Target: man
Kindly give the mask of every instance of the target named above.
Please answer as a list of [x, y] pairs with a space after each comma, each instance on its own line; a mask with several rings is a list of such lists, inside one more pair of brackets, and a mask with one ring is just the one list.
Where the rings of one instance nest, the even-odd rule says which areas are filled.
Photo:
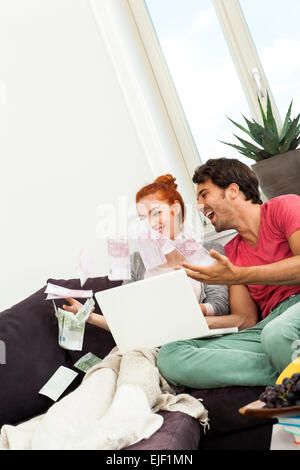
[[[238, 294], [241, 313], [250, 296], [259, 307], [262, 318], [256, 325], [233, 334], [217, 338], [181, 341], [167, 344], [160, 349], [158, 356], [158, 367], [167, 380], [176, 385], [184, 385], [197, 388], [209, 388], [234, 385], [272, 385], [283, 369], [292, 361], [293, 345], [300, 336], [300, 197], [296, 195], [279, 196], [262, 205], [259, 194], [257, 177], [247, 166], [237, 160], [221, 158], [211, 160], [196, 169], [193, 180], [197, 185], [197, 197], [199, 206], [210, 220], [217, 232], [234, 228], [239, 234], [225, 246], [225, 257], [212, 250], [211, 255], [217, 260], [211, 267], [201, 267], [182, 263], [190, 277], [209, 284], [226, 284], [230, 286], [230, 298], [236, 298]], [[209, 326], [216, 328], [233, 325], [221, 317], [207, 318]]]

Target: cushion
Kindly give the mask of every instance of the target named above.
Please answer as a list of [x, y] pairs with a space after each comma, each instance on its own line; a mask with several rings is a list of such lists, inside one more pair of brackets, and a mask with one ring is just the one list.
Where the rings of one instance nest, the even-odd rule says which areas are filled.
[[137, 443], [122, 449], [125, 450], [197, 450], [200, 439], [200, 426], [197, 420], [184, 413], [178, 411], [174, 412], [166, 411], [162, 411], [157, 413], [164, 417], [164, 421], [162, 427], [148, 439], [144, 439]]
[[264, 387], [249, 387], [235, 386], [233, 387], [227, 387], [212, 389], [189, 389], [186, 391], [197, 398], [203, 399], [203, 404], [209, 412], [210, 425], [210, 429], [206, 434], [206, 438], [214, 437], [220, 435], [264, 425], [265, 424], [271, 424], [276, 422], [276, 420], [268, 419], [257, 419], [242, 415], [238, 411], [240, 408], [253, 401], [258, 400], [260, 394], [264, 389]]
[[[0, 427], [4, 424], [14, 424], [46, 411], [53, 402], [50, 398], [40, 395], [38, 392], [60, 365], [72, 368], [77, 359], [90, 351], [102, 358], [106, 356], [115, 345], [112, 335], [107, 331], [93, 325], [86, 324], [85, 334], [82, 351], [71, 351], [61, 348], [58, 344], [58, 323], [54, 311], [52, 301], [46, 301], [45, 286], [43, 288], [12, 307], [0, 313], [0, 340], [5, 341], [6, 351], [6, 364], [0, 365], [0, 404]], [[95, 292], [119, 285], [121, 282], [112, 282], [106, 277], [88, 279], [84, 287], [86, 289], [91, 289]], [[49, 279], [50, 282], [69, 288], [80, 288], [80, 281], [76, 279], [66, 281]], [[64, 393], [64, 395], [76, 388], [80, 384], [84, 373], [78, 370], [79, 374]], [[55, 301], [57, 306], [62, 306], [64, 299]], [[100, 313], [99, 307], [96, 305], [96, 312]]]

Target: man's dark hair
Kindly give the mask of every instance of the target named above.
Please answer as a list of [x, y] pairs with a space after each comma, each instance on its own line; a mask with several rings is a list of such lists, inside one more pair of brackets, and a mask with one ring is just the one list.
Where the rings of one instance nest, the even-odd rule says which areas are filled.
[[217, 186], [225, 190], [231, 183], [236, 183], [245, 196], [247, 200], [251, 200], [253, 204], [263, 204], [262, 199], [261, 201], [258, 186], [259, 184], [255, 173], [245, 164], [236, 159], [221, 158], [217, 159], [210, 159], [204, 164], [196, 168], [193, 178], [193, 183], [198, 184], [204, 183], [209, 179]]

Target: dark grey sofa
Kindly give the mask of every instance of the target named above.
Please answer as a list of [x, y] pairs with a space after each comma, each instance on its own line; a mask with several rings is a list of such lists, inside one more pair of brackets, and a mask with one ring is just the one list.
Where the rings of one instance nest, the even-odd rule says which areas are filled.
[[[6, 364], [0, 365], [0, 427], [4, 424], [16, 424], [46, 411], [53, 402], [48, 398], [37, 393], [60, 365], [72, 368], [78, 358], [90, 351], [102, 358], [116, 345], [110, 333], [87, 323], [82, 351], [69, 351], [59, 347], [57, 340], [58, 333], [57, 320], [55, 316], [52, 301], [45, 301], [44, 287], [23, 301], [0, 313], [0, 340], [4, 341], [6, 346]], [[186, 390], [191, 394], [202, 399], [209, 412], [211, 430], [204, 435], [197, 421], [184, 413], [178, 412], [160, 412], [164, 419], [163, 426], [151, 437], [127, 448], [129, 450], [194, 450], [198, 449], [217, 450], [269, 449], [273, 420], [257, 420], [244, 417], [238, 414], [238, 408], [249, 402], [257, 399], [262, 389], [261, 387], [228, 387], [211, 390]], [[116, 286], [121, 283], [109, 281], [107, 277], [89, 279], [84, 287], [95, 292]], [[59, 280], [49, 279], [49, 281], [70, 288], [80, 288], [79, 280]], [[77, 377], [65, 392], [67, 394], [78, 386], [84, 376], [80, 371]], [[57, 306], [62, 306], [64, 300], [56, 301]], [[100, 314], [98, 304], [95, 311]]]

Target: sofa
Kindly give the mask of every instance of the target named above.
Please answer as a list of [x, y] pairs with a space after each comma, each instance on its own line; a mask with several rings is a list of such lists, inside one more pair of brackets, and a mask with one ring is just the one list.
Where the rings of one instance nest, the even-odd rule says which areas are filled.
[[[51, 399], [37, 393], [61, 364], [72, 369], [75, 362], [87, 352], [92, 352], [99, 357], [104, 358], [116, 344], [109, 332], [87, 323], [86, 327], [82, 351], [71, 351], [61, 348], [58, 344], [58, 326], [52, 301], [46, 301], [45, 286], [32, 295], [8, 309], [0, 313], [0, 340], [4, 341], [6, 348], [6, 364], [0, 364], [0, 427], [4, 424], [17, 424], [45, 412], [53, 403]], [[269, 449], [274, 420], [253, 419], [239, 414], [238, 409], [249, 402], [256, 400], [264, 387], [227, 387], [207, 390], [186, 389], [187, 393], [202, 399], [209, 412], [210, 430], [204, 434], [198, 421], [183, 413], [164, 411], [160, 412], [164, 419], [162, 427], [150, 437], [126, 448], [126, 450], [263, 450]], [[120, 285], [120, 282], [110, 281], [107, 277], [89, 278], [83, 288], [96, 292]], [[47, 281], [70, 289], [80, 289], [79, 279], [64, 280], [50, 279]], [[62, 396], [72, 391], [80, 384], [84, 373], [80, 371], [78, 375]], [[65, 303], [62, 299], [55, 302], [58, 307]], [[102, 314], [96, 301], [96, 313]]]

